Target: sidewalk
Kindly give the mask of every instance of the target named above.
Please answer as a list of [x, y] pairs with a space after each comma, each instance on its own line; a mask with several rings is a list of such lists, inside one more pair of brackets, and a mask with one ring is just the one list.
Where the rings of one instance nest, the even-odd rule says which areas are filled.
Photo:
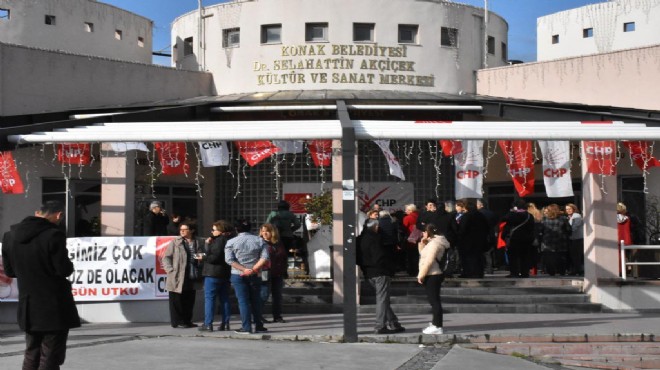
[[[313, 361], [328, 362], [324, 368], [407, 369], [404, 364], [422, 354], [424, 346], [444, 347], [443, 361], [432, 364], [437, 369], [448, 369], [451, 362], [475, 361], [484, 364], [460, 368], [484, 368], [497, 369], [492, 365], [503, 361], [501, 369], [518, 369], [509, 362], [522, 361], [523, 368], [532, 369], [534, 364], [524, 360], [456, 347], [450, 350], [451, 345], [472, 342], [508, 342], [543, 337], [545, 341], [552, 341], [553, 337], [571, 337], [573, 341], [588, 341], [589, 336], [643, 336], [646, 340], [657, 341], [660, 336], [660, 314], [614, 313], [590, 314], [445, 314], [445, 334], [437, 336], [422, 335], [421, 330], [428, 325], [430, 315], [399, 315], [400, 321], [407, 329], [405, 333], [387, 336], [373, 334], [373, 315], [358, 315], [358, 339], [362, 344], [339, 344], [329, 347], [320, 343], [343, 342], [343, 318], [341, 314], [308, 315], [290, 315], [286, 317], [288, 323], [267, 325], [269, 331], [265, 334], [237, 334], [232, 331], [203, 333], [195, 329], [175, 329], [164, 323], [86, 324], [70, 333], [70, 360], [65, 364], [65, 368], [76, 369], [90, 368], [89, 363], [99, 351], [81, 351], [89, 347], [99, 347], [108, 356], [126, 356], [122, 351], [136, 352], [146, 359], [150, 349], [172, 346], [173, 350], [159, 354], [159, 365], [166, 358], [169, 364], [191, 364], [201, 360], [179, 352], [193, 343], [197, 346], [226, 346], [247, 349], [254, 346], [273, 349], [277, 358], [277, 350], [302, 351], [300, 361], [309, 356]], [[24, 346], [23, 335], [15, 325], [0, 324], [0, 364], [4, 369], [19, 366]], [[297, 357], [281, 354], [290, 362], [285, 368], [313, 368], [297, 362]], [[379, 357], [370, 364], [359, 362], [361, 351]], [[362, 365], [356, 368], [339, 360], [336, 356], [349, 356], [355, 350], [353, 363]], [[234, 316], [231, 328], [239, 328], [238, 316]], [[82, 360], [81, 367], [76, 367], [74, 358]], [[117, 363], [108, 367], [93, 368], [123, 368]], [[331, 363], [342, 363], [344, 367], [333, 367]], [[255, 358], [254, 364], [262, 363]], [[325, 357], [334, 352], [335, 356]]]

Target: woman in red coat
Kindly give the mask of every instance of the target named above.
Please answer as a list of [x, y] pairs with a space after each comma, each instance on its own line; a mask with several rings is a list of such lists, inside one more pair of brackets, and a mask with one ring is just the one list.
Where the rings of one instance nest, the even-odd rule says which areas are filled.
[[[406, 241], [405, 245], [406, 259], [406, 270], [409, 276], [417, 276], [418, 271], [419, 255], [416, 242], [412, 243], [410, 241]], [[417, 230], [416, 225], [419, 214], [415, 205], [413, 204], [409, 204], [405, 206], [405, 215], [402, 220], [403, 227], [405, 228], [407, 236], [409, 236]]]

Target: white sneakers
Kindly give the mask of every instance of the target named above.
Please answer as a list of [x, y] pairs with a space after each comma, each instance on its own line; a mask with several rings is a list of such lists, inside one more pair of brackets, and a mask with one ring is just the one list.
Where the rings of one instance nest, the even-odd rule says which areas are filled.
[[426, 328], [422, 330], [423, 334], [435, 335], [439, 335], [443, 334], [443, 330], [442, 327], [437, 327], [430, 323], [430, 325]]

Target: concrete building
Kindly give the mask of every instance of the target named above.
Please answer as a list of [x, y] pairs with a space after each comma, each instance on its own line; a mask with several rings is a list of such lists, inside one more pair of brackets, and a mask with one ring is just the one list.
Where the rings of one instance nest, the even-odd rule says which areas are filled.
[[660, 0], [613, 0], [585, 6], [552, 14], [538, 18], [537, 25], [537, 61], [543, 61], [594, 54], [608, 53], [620, 50], [655, 46], [660, 44]]
[[245, 1], [239, 0], [210, 6], [180, 16], [172, 23], [173, 67], [189, 70], [204, 70], [213, 73], [217, 93], [221, 95], [250, 92], [271, 92], [285, 90], [365, 90], [460, 93], [475, 93], [474, 72], [486, 66], [501, 66], [507, 63], [508, 23], [496, 14], [490, 13], [485, 24], [483, 9], [445, 1], [371, 0], [357, 2], [348, 0], [314, 1], [288, 0]]
[[152, 59], [152, 34], [153, 22], [146, 18], [113, 6], [92, 0], [0, 0], [0, 42], [27, 46], [42, 49], [107, 58], [116, 60], [151, 63]]
[[[408, 183], [414, 184], [413, 201], [421, 204], [426, 198], [452, 199], [455, 193], [453, 160], [439, 155], [437, 139], [484, 139], [491, 155], [498, 140], [521, 139], [564, 138], [578, 148], [578, 141], [593, 139], [605, 131], [605, 138], [658, 139], [658, 106], [611, 103], [611, 107], [593, 106], [589, 100], [562, 100], [561, 89], [578, 87], [573, 83], [548, 92], [546, 102], [524, 100], [533, 96], [526, 90], [543, 91], [546, 80], [564, 84], [564, 75], [541, 63], [505, 68], [508, 26], [503, 18], [479, 8], [441, 1], [408, 0], [355, 2], [339, 0], [323, 2], [279, 0], [229, 2], [183, 15], [172, 23], [174, 69], [87, 56], [84, 50], [79, 55], [0, 43], [0, 147], [13, 152], [29, 189], [22, 195], [1, 195], [0, 227], [4, 230], [34, 210], [43, 199], [58, 197], [68, 203], [69, 236], [82, 236], [80, 225], [99, 217], [98, 234], [105, 236], [139, 236], [140, 219], [152, 197], [164, 200], [169, 211], [180, 206], [201, 223], [200, 230], [208, 230], [213, 219], [247, 216], [258, 225], [275, 206], [285, 183], [308, 183], [333, 191], [335, 219], [333, 230], [333, 271], [350, 271], [334, 275], [336, 305], [345, 301], [344, 282], [350, 291], [354, 238], [355, 196], [342, 203], [342, 189], [352, 183], [382, 182], [405, 184], [389, 175], [386, 158], [372, 140], [392, 140], [393, 151], [400, 160]], [[307, 152], [275, 156], [252, 168], [239, 158], [237, 144], [228, 167], [203, 167], [196, 147], [199, 141], [288, 139], [334, 139], [330, 168], [315, 168]], [[585, 205], [592, 214], [610, 215], [612, 198], [629, 188], [626, 178], [634, 174], [635, 196], [639, 198], [641, 174], [623, 161], [618, 163], [619, 178], [608, 176], [605, 202], [599, 177], [583, 173], [583, 158], [572, 151], [574, 196], [563, 200]], [[166, 318], [166, 304], [161, 301], [119, 301], [81, 304], [82, 315], [89, 321], [153, 320]], [[609, 216], [593, 220], [589, 233], [604, 238], [591, 241], [586, 250], [593, 255], [587, 282], [597, 287], [603, 279], [618, 280], [612, 249], [614, 239]], [[502, 156], [489, 156], [484, 195], [499, 214], [508, 210], [515, 193]], [[188, 175], [160, 176], [153, 142], [186, 141], [191, 169]], [[56, 162], [56, 144], [66, 142], [91, 142], [95, 159], [90, 166], [63, 166]], [[551, 122], [608, 121], [625, 121], [615, 134], [613, 130], [556, 130]], [[150, 151], [120, 153], [110, 150], [109, 141], [147, 141]], [[636, 297], [623, 296], [610, 300], [593, 296], [617, 309], [634, 308]], [[594, 86], [583, 87], [584, 97], [606, 82], [592, 75]], [[516, 68], [534, 68], [531, 76], [515, 79]], [[458, 130], [451, 123], [472, 122], [480, 129]], [[657, 293], [650, 292], [640, 308], [658, 303]], [[641, 95], [654, 96], [652, 83], [636, 89]], [[653, 65], [650, 59], [636, 74], [640, 81]], [[541, 190], [531, 195], [529, 199], [551, 202]], [[542, 171], [537, 171], [537, 189], [542, 189]], [[635, 132], [628, 123], [645, 126]], [[18, 19], [8, 5], [10, 20]], [[513, 122], [523, 123], [518, 133]], [[356, 140], [341, 141], [353, 134]]]

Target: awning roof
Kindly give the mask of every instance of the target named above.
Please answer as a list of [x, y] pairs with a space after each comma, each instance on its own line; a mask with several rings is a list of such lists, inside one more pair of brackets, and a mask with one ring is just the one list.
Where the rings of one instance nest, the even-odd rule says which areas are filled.
[[[656, 140], [660, 138], [660, 112], [619, 108], [522, 101], [473, 96], [403, 92], [325, 91], [285, 91], [287, 92], [243, 94], [198, 98], [95, 110], [89, 109], [18, 118], [0, 117], [0, 146], [2, 150], [10, 149], [17, 144], [63, 142], [246, 140], [279, 139], [338, 139], [342, 136], [337, 107], [342, 103], [352, 120], [342, 119], [355, 127], [356, 139], [406, 139], [410, 140], [471, 139], [507, 140], [516, 139], [583, 140]], [[279, 111], [302, 112], [293, 120], [286, 120], [286, 113], [263, 115], [268, 111]], [[438, 122], [412, 120], [434, 119], [455, 119], [463, 117], [472, 121]], [[619, 121], [610, 125], [588, 126], [582, 121]], [[314, 110], [328, 112], [323, 114], [312, 114]], [[75, 116], [82, 113], [87, 116]]]
[[[36, 143], [80, 142], [122, 142], [131, 141], [154, 142], [164, 141], [259, 140], [287, 140], [342, 139], [342, 128], [339, 120], [298, 120], [296, 121], [199, 121], [177, 122], [112, 122], [75, 128], [59, 129], [48, 132], [38, 132], [22, 135], [9, 135], [9, 141], [19, 144]], [[620, 122], [509, 122], [479, 121], [408, 121], [376, 120], [351, 120], [357, 140], [393, 139], [414, 140], [463, 139], [486, 140], [660, 140], [660, 127], [649, 127], [644, 124], [631, 124]]]

